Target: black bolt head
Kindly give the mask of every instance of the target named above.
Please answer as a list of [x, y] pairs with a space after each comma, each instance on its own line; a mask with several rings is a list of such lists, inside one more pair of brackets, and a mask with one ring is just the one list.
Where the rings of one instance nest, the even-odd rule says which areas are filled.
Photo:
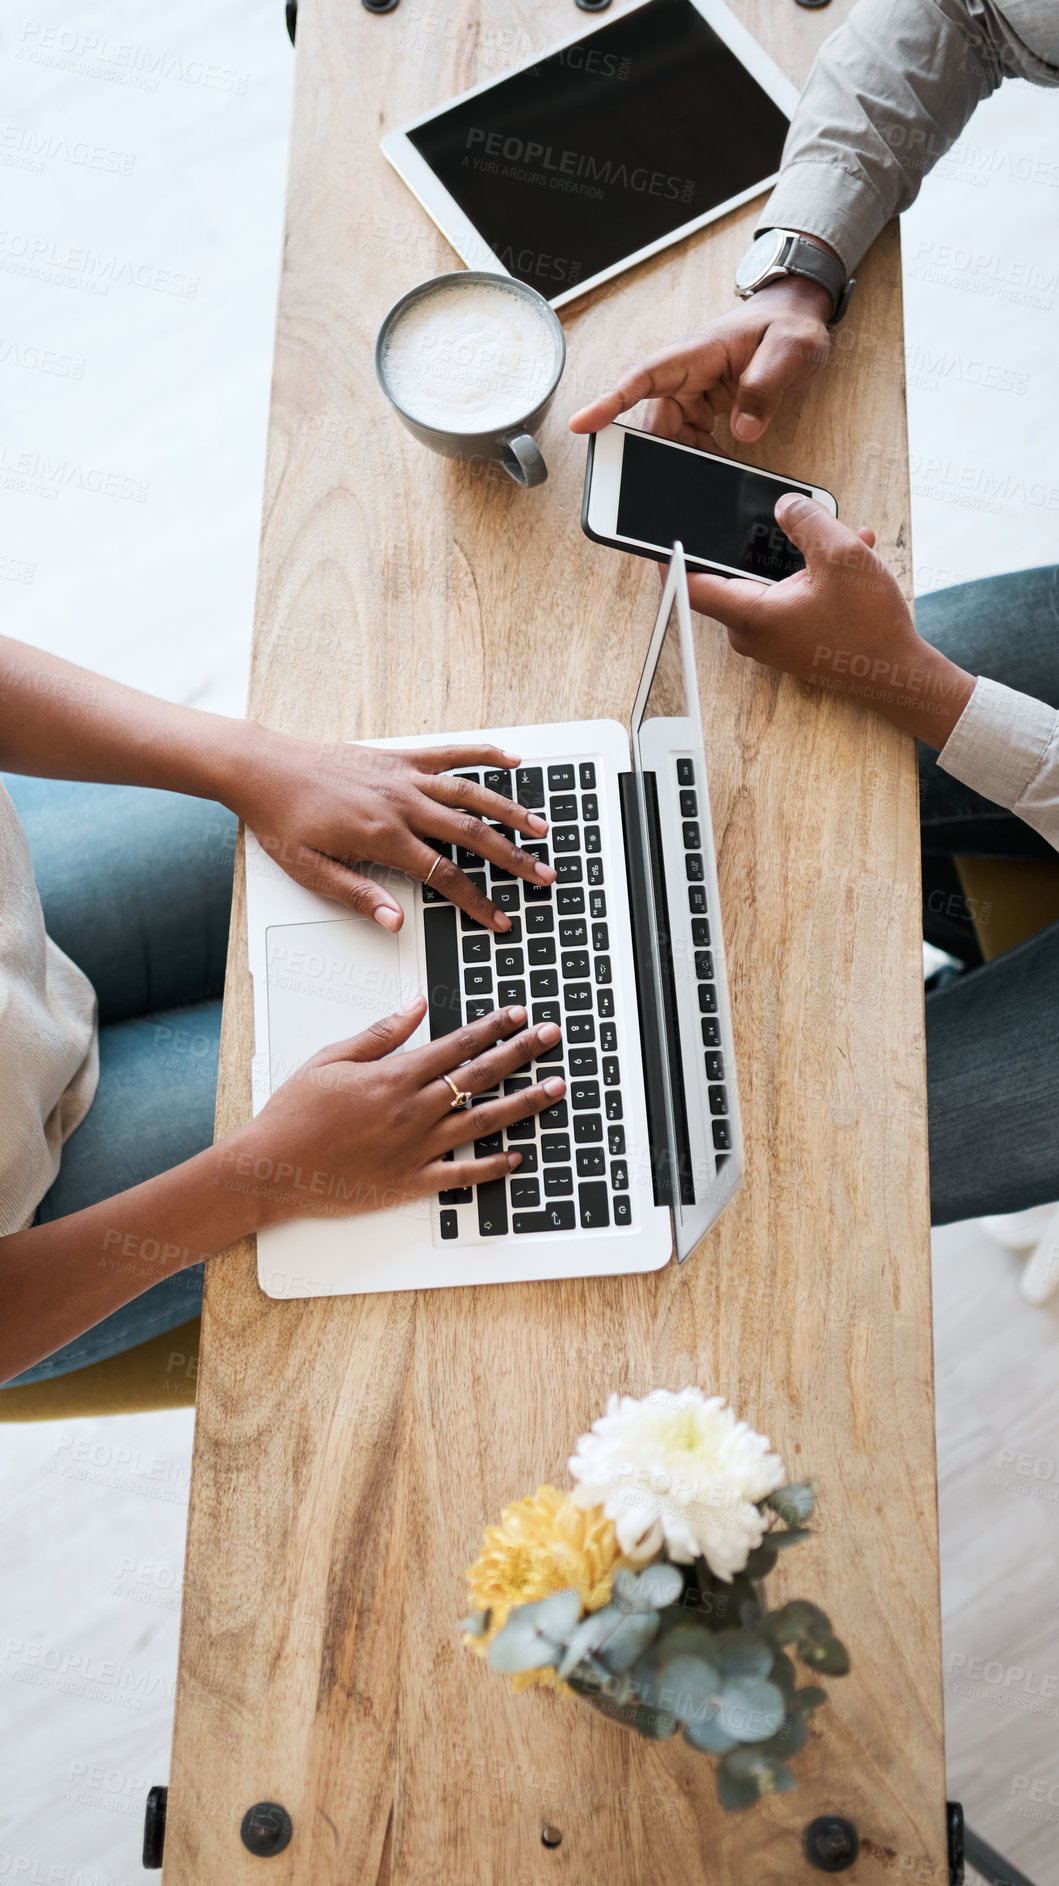
[[249, 1852], [260, 1857], [270, 1857], [283, 1851], [290, 1843], [293, 1832], [293, 1824], [287, 1809], [274, 1802], [259, 1802], [246, 1811], [242, 1821], [240, 1832], [243, 1843]]
[[576, 5], [582, 10], [588, 12], [592, 12], [605, 10], [611, 4], [611, 0], [576, 0]]
[[807, 1826], [803, 1835], [804, 1852], [811, 1865], [826, 1873], [838, 1873], [846, 1870], [854, 1864], [859, 1854], [859, 1838], [851, 1821], [836, 1815], [819, 1816]]

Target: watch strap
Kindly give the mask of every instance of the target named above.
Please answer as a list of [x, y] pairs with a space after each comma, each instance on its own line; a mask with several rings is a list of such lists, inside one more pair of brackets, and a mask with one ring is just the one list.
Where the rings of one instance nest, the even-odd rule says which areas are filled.
[[785, 272], [803, 276], [820, 284], [831, 295], [832, 313], [827, 326], [834, 327], [844, 314], [855, 282], [852, 278], [847, 279], [845, 269], [839, 260], [816, 244], [793, 231], [777, 265]]

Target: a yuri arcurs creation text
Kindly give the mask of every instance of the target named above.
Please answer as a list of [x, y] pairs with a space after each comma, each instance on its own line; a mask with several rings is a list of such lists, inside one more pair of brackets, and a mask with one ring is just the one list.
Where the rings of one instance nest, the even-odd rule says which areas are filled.
[[807, 1740], [806, 1718], [827, 1699], [821, 1687], [799, 1681], [798, 1662], [814, 1674], [844, 1675], [850, 1660], [823, 1610], [802, 1599], [768, 1610], [762, 1584], [783, 1550], [805, 1539], [814, 1501], [810, 1482], [790, 1483], [768, 1440], [737, 1419], [722, 1399], [689, 1387], [678, 1393], [658, 1389], [643, 1400], [612, 1395], [607, 1412], [580, 1440], [568, 1466], [575, 1485], [569, 1494], [548, 1485], [504, 1510], [499, 1526], [487, 1527], [480, 1556], [468, 1574], [475, 1609], [463, 1624], [466, 1643], [519, 1688], [542, 1683], [581, 1697], [614, 1720], [658, 1741], [681, 1733], [694, 1749], [718, 1756], [719, 1801], [729, 1811], [749, 1806], [763, 1794], [792, 1790], [797, 1782], [788, 1762]]

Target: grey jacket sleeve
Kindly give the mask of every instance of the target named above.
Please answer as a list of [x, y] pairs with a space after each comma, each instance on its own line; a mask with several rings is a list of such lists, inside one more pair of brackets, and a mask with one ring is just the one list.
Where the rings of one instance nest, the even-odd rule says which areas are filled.
[[[977, 106], [1007, 76], [1021, 76], [1042, 84], [1059, 83], [1059, 70], [1049, 62], [1051, 23], [1033, 34], [1045, 57], [1018, 35], [1009, 20], [991, 0], [858, 0], [845, 23], [826, 41], [816, 59], [786, 140], [780, 179], [764, 209], [758, 228], [790, 227], [821, 238], [835, 249], [850, 272], [887, 221], [913, 203], [925, 174], [950, 149]], [[1025, 10], [1036, 16], [1038, 9], [1032, 2]]]

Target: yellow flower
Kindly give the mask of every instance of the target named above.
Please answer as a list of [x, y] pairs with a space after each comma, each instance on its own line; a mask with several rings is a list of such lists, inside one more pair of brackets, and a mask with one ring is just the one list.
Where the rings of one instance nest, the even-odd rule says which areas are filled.
[[[623, 1562], [614, 1526], [599, 1508], [584, 1510], [553, 1486], [545, 1485], [535, 1494], [505, 1508], [499, 1525], [486, 1527], [481, 1555], [467, 1573], [475, 1609], [490, 1612], [489, 1630], [481, 1636], [465, 1638], [467, 1645], [482, 1655], [515, 1606], [540, 1600], [565, 1589], [578, 1589], [584, 1613], [601, 1609], [610, 1600], [613, 1571]], [[531, 1682], [554, 1682], [554, 1671], [549, 1669], [513, 1678], [516, 1688]]]

